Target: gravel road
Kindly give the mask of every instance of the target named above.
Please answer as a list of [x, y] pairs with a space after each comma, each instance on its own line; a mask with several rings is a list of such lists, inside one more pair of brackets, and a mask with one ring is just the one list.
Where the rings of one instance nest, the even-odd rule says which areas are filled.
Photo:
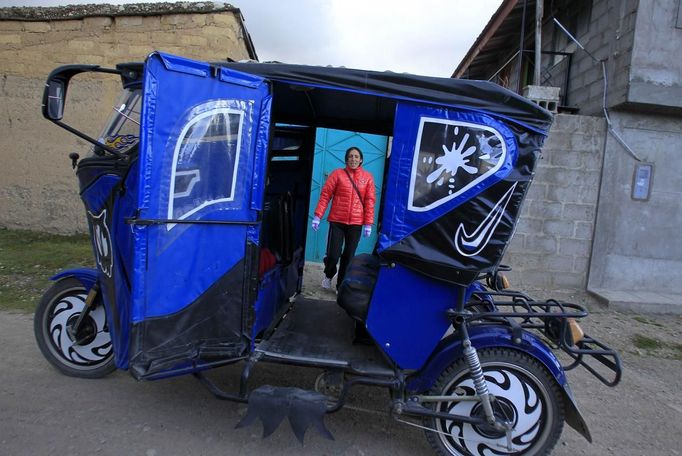
[[[421, 431], [394, 421], [383, 412], [386, 403], [384, 390], [357, 389], [352, 396], [349, 407], [325, 419], [336, 441], [325, 440], [311, 428], [306, 435], [305, 444], [301, 447], [285, 423], [268, 439], [261, 439], [260, 423], [245, 429], [233, 429], [246, 410], [244, 405], [216, 400], [193, 378], [187, 377], [151, 382], [137, 382], [125, 372], [117, 372], [102, 380], [80, 380], [61, 375], [43, 359], [34, 342], [31, 315], [0, 312], [0, 360], [0, 455], [246, 455], [428, 455], [432, 453]], [[622, 352], [625, 371], [622, 383], [617, 388], [606, 388], [582, 369], [569, 373], [572, 389], [591, 429], [595, 443], [590, 444], [567, 426], [553, 455], [678, 455], [682, 449], [682, 398], [680, 391], [682, 369], [679, 340], [682, 318], [678, 316], [638, 316], [605, 312], [592, 314], [587, 330]], [[313, 370], [301, 371], [285, 366], [265, 366], [257, 368], [254, 380], [272, 384], [296, 384], [311, 387], [317, 372]], [[227, 390], [237, 390], [240, 366], [230, 366], [213, 371], [212, 377]], [[662, 344], [651, 352], [636, 349], [631, 342], [636, 334], [658, 338]]]

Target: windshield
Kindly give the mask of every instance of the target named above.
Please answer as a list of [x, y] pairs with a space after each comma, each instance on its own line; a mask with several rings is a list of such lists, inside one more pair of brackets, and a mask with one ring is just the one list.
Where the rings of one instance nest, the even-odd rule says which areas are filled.
[[[113, 107], [113, 111], [102, 132], [98, 139], [102, 143], [115, 149], [122, 153], [130, 151], [139, 142], [140, 127], [141, 88], [124, 89]], [[100, 156], [101, 152], [96, 146], [93, 151]]]

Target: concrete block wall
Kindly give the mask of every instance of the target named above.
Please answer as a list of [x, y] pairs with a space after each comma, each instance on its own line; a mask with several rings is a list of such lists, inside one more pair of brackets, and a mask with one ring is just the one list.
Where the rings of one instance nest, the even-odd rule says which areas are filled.
[[[638, 14], [646, 14], [652, 7], [642, 11], [641, 0], [593, 0], [591, 4], [589, 23], [575, 38], [596, 58], [606, 62], [609, 88], [608, 93], [608, 106], [613, 107], [626, 102], [630, 85], [634, 44]], [[572, 53], [572, 59], [568, 86], [567, 105], [578, 109], [581, 115], [601, 115], [604, 86], [602, 67], [600, 62], [595, 62], [591, 56], [566, 37], [563, 31], [550, 20], [545, 20], [542, 32], [542, 50]], [[510, 65], [509, 83], [505, 86], [516, 90], [520, 74], [517, 60], [513, 59]], [[569, 10], [575, 7], [570, 0], [557, 0], [552, 4], [559, 10]], [[543, 68], [549, 68], [557, 60], [555, 56], [543, 55]], [[658, 51], [650, 52], [658, 47], [648, 42], [643, 54], [655, 54], [654, 60], [659, 56]], [[562, 97], [564, 89], [562, 80], [563, 76], [558, 69], [552, 84], [562, 85]], [[668, 11], [675, 0], [664, 0], [662, 10]], [[527, 37], [526, 50], [534, 48], [532, 38]], [[511, 56], [517, 47], [512, 46], [505, 59]], [[490, 75], [498, 69], [494, 64], [490, 69]], [[546, 5], [545, 16], [551, 10]], [[566, 44], [557, 47], [557, 42]], [[669, 59], [674, 60], [671, 51]]]
[[[586, 50], [598, 59], [606, 60], [609, 89], [607, 101], [610, 107], [626, 102], [629, 81], [636, 22], [639, 0], [594, 0], [592, 4], [589, 25], [584, 33], [576, 37]], [[564, 49], [552, 49], [554, 35], [564, 33], [552, 22], [548, 20], [543, 29], [543, 50], [567, 52], [572, 53], [572, 64], [568, 88], [568, 106], [579, 108], [580, 115], [601, 115], [604, 86], [601, 63], [594, 61], [588, 53], [580, 49], [569, 39]]]
[[557, 297], [582, 301], [587, 299], [586, 291], [589, 264], [598, 198], [606, 126], [603, 118], [558, 114], [544, 146], [534, 179], [524, 204], [521, 217], [514, 237], [502, 262], [514, 268], [509, 275], [513, 288], [527, 290], [542, 298]]
[[[677, 14], [680, 7], [680, 0], [593, 0], [591, 4], [589, 24], [585, 31], [576, 37], [588, 52], [580, 49], [551, 21], [546, 21], [543, 30], [542, 48], [546, 51], [572, 52], [572, 63], [568, 91], [568, 105], [578, 109], [580, 115], [602, 115], [602, 102], [604, 91], [602, 64], [594, 61], [593, 57], [606, 63], [608, 85], [607, 108], [643, 109], [648, 113], [657, 108], [661, 112], [668, 112], [672, 109], [679, 111], [682, 107], [682, 60], [678, 58], [679, 49], [682, 44], [682, 34], [676, 26]], [[571, 7], [571, 0], [559, 0], [553, 3], [563, 10]], [[565, 47], [554, 49], [555, 43], [566, 43]], [[543, 66], [555, 57], [545, 56]]]
[[[79, 5], [55, 8], [0, 8], [0, 159], [4, 165], [0, 169], [0, 226], [63, 233], [82, 232], [86, 230], [85, 217], [78, 195], [78, 186], [68, 158], [70, 152], [78, 152], [82, 157], [88, 153], [89, 145], [41, 117], [41, 99], [45, 80], [50, 71], [59, 65], [76, 63], [95, 64], [111, 67], [120, 62], [141, 61], [152, 51], [159, 50], [201, 60], [248, 59], [256, 56], [238, 9], [223, 3], [192, 3], [119, 5]], [[69, 90], [65, 119], [94, 136], [98, 134], [109, 115], [120, 85], [116, 78], [86, 77], [81, 83]]]

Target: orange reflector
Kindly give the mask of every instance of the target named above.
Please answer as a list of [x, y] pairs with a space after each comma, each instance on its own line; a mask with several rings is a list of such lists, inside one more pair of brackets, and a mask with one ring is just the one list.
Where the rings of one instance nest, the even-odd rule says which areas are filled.
[[502, 289], [506, 289], [510, 288], [510, 283], [507, 277], [502, 274], [499, 274], [500, 280], [499, 279], [500, 288]]
[[584, 333], [577, 322], [574, 318], [568, 318], [568, 325], [570, 329], [571, 334], [571, 338], [574, 345], [581, 341], [584, 337]]

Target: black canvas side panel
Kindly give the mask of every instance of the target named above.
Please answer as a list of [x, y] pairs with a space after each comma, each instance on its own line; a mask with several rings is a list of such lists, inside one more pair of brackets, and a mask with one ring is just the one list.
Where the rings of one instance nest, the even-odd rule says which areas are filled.
[[237, 264], [192, 304], [173, 315], [148, 319], [136, 324], [132, 328], [130, 369], [134, 377], [140, 379], [168, 371], [170, 376], [174, 370], [183, 370], [204, 362], [211, 362], [230, 359], [243, 355], [248, 347], [248, 342], [242, 332], [244, 265], [243, 260]]
[[493, 270], [499, 263], [513, 232], [523, 198], [529, 182], [516, 182], [502, 181], [441, 217], [435, 222], [425, 226], [383, 252], [381, 256], [387, 260], [394, 261], [431, 277], [465, 286], [471, 283], [479, 274]]
[[431, 277], [465, 286], [469, 285], [481, 273], [493, 271], [499, 264], [515, 230], [522, 204], [532, 180], [544, 137], [514, 129], [518, 151], [518, 155], [510, 174], [503, 180], [490, 187], [381, 252], [381, 256], [388, 261], [393, 261]]

